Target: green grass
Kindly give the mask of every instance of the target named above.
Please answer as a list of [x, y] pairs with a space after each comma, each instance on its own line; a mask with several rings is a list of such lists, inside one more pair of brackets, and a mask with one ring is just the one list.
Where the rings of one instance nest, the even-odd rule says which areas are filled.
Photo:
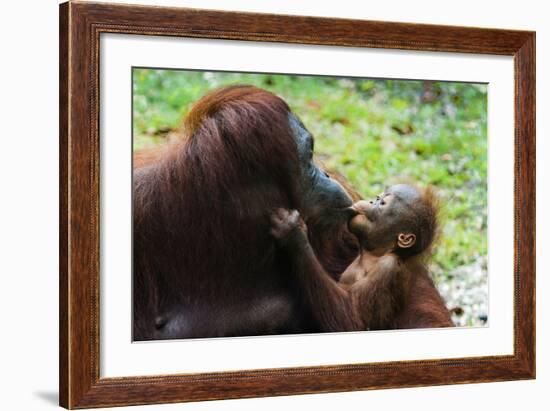
[[383, 191], [385, 187], [400, 182], [414, 182], [420, 185], [432, 185], [437, 188], [443, 203], [442, 234], [436, 248], [431, 268], [437, 280], [442, 281], [456, 267], [472, 263], [487, 253], [487, 93], [485, 85], [459, 83], [335, 78], [286, 75], [242, 74], [141, 69], [134, 69], [133, 97], [134, 109], [134, 149], [161, 144], [169, 131], [178, 126], [193, 102], [210, 90], [228, 84], [252, 84], [276, 93], [284, 99], [314, 135], [316, 155], [328, 166], [342, 173], [363, 196], [370, 197]]

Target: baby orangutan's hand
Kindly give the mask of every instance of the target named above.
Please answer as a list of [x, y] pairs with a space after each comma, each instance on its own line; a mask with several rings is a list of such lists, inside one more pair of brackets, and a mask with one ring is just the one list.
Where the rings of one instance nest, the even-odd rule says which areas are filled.
[[293, 239], [305, 239], [307, 242], [307, 227], [297, 210], [290, 210], [281, 208], [277, 208], [271, 215], [271, 227], [270, 232], [280, 243], [284, 244]]

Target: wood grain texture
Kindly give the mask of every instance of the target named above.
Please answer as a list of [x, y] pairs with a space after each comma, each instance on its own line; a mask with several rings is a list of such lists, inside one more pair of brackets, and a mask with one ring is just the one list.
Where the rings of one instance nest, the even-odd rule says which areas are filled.
[[532, 367], [533, 376], [535, 372], [535, 271], [536, 198], [535, 127], [535, 35], [534, 33], [515, 54], [515, 75], [516, 79], [515, 106], [515, 193], [515, 225], [516, 229], [515, 252], [515, 328], [516, 346], [520, 348], [517, 353], [526, 366]]
[[127, 33], [152, 34], [171, 36], [181, 36], [283, 42], [292, 43], [405, 49], [512, 55], [521, 47], [529, 36], [529, 32], [521, 31], [403, 23], [392, 23], [376, 21], [366, 21], [299, 16], [288, 16], [253, 13], [238, 13], [206, 10], [97, 3], [72, 3], [91, 19], [102, 24], [106, 28], [110, 27]]
[[68, 75], [69, 70], [68, 61], [68, 3], [60, 5], [59, 28], [59, 99], [60, 103], [59, 112], [59, 239], [59, 292], [60, 304], [59, 327], [59, 398], [60, 404], [68, 404], [69, 367], [68, 358], [68, 297], [68, 210], [68, 135], [69, 131], [68, 122], [68, 111], [69, 105], [68, 86], [69, 82]]
[[[533, 32], [290, 16], [225, 12], [172, 8], [71, 2], [60, 5], [60, 350], [60, 404], [67, 408], [81, 408], [266, 396], [509, 380], [535, 378], [535, 36]], [[514, 355], [505, 356], [316, 367], [145, 377], [99, 378], [99, 113], [99, 58], [100, 34], [106, 32], [184, 37], [285, 42], [294, 43], [432, 51], [496, 54], [515, 56], [515, 242]]]

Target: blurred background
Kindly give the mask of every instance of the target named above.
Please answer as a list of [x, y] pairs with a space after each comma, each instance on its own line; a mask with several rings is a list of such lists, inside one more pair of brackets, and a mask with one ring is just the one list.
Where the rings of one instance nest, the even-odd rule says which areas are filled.
[[315, 137], [315, 154], [324, 164], [342, 174], [363, 197], [368, 198], [383, 192], [386, 187], [401, 182], [432, 185], [436, 188], [442, 201], [442, 231], [429, 267], [433, 278], [453, 315], [453, 319], [458, 326], [483, 326], [488, 322], [487, 251], [487, 85], [481, 84], [423, 81], [346, 78], [267, 74], [227, 73], [133, 68], [133, 149], [137, 150], [165, 143], [173, 129], [178, 127], [193, 103], [212, 89], [231, 84], [252, 84], [270, 91], [282, 97]]

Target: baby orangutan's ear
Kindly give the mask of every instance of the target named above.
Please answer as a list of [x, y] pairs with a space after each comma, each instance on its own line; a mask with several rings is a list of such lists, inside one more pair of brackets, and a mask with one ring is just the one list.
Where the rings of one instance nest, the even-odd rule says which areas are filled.
[[416, 240], [416, 235], [412, 233], [400, 233], [397, 239], [397, 243], [400, 248], [409, 248], [413, 246], [415, 244]]

